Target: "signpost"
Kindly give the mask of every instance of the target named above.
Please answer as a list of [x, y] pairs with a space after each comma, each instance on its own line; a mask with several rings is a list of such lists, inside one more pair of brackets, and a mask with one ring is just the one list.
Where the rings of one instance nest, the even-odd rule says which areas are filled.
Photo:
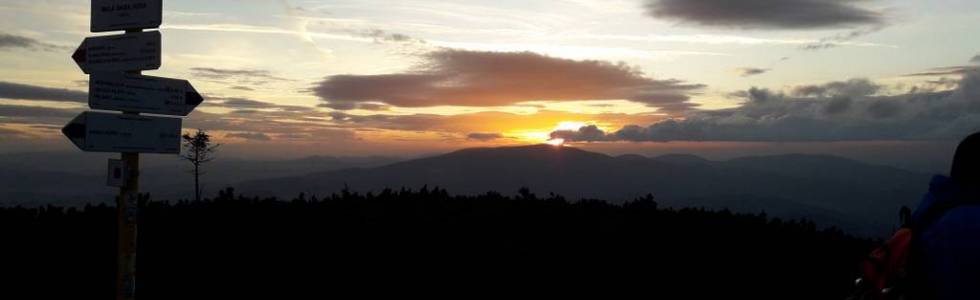
[[91, 0], [91, 32], [102, 32], [120, 30], [155, 28], [159, 27], [162, 22], [162, 0]]
[[118, 73], [97, 73], [91, 75], [89, 83], [89, 106], [93, 109], [127, 111], [145, 113], [186, 116], [205, 100], [192, 86], [187, 80], [174, 79]]
[[72, 56], [73, 60], [77, 63], [85, 74], [91, 74], [97, 72], [117, 72], [151, 70], [159, 69], [161, 65], [161, 34], [155, 30], [151, 32], [136, 32], [119, 35], [86, 38]]
[[143, 32], [143, 29], [158, 28], [162, 21], [162, 0], [91, 0], [91, 27], [91, 32], [125, 31], [125, 34], [86, 38], [71, 57], [86, 74], [91, 74], [89, 105], [93, 109], [121, 111], [123, 113], [83, 112], [63, 128], [62, 132], [81, 150], [91, 152], [121, 152], [121, 160], [109, 160], [107, 185], [120, 187], [117, 203], [118, 233], [117, 300], [135, 300], [138, 201], [139, 195], [139, 153], [180, 154], [182, 120], [178, 118], [139, 116], [140, 113], [180, 116], [186, 116], [205, 100], [186, 80], [141, 76], [141, 71], [158, 69], [161, 65], [161, 34], [157, 31]]
[[179, 154], [180, 150], [181, 119], [177, 118], [141, 116], [137, 115], [94, 112], [89, 111], [81, 114], [63, 128], [63, 133], [80, 149], [87, 152], [128, 152], [170, 154]]

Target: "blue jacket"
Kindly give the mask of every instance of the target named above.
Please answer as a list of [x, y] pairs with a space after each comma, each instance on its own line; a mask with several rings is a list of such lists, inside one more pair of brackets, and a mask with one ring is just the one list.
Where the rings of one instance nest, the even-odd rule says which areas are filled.
[[[936, 299], [980, 299], [980, 205], [959, 205], [936, 219], [932, 224], [920, 230], [916, 239], [917, 245], [921, 251], [916, 264]], [[937, 205], [954, 201], [967, 192], [946, 176], [935, 176], [932, 180], [929, 191], [925, 196], [913, 215], [913, 222], [921, 224], [927, 211]]]

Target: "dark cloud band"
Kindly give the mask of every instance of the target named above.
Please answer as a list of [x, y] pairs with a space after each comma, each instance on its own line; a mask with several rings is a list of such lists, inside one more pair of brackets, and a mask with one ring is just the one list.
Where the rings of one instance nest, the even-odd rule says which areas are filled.
[[467, 138], [471, 140], [484, 141], [488, 141], [500, 139], [504, 137], [502, 134], [498, 133], [471, 133], [467, 135]]
[[741, 107], [723, 110], [694, 112], [684, 119], [669, 120], [646, 126], [630, 125], [613, 132], [605, 132], [595, 126], [589, 126], [573, 131], [555, 131], [550, 136], [571, 141], [742, 141], [765, 142], [900, 140], [957, 140], [980, 129], [980, 106], [976, 100], [980, 98], [980, 72], [975, 71], [964, 76], [955, 90], [942, 92], [914, 93], [895, 96], [875, 96], [878, 87], [866, 80], [853, 80], [795, 89], [792, 96], [754, 88], [745, 93], [748, 101]]
[[69, 50], [71, 48], [43, 42], [42, 42], [32, 38], [0, 32], [0, 50], [7, 49], [27, 49], [47, 51]]
[[420, 68], [412, 72], [396, 74], [368, 75], [340, 75], [328, 77], [313, 88], [313, 92], [326, 102], [324, 106], [341, 110], [361, 108], [364, 103], [379, 103], [401, 107], [427, 107], [444, 105], [463, 106], [503, 106], [538, 100], [565, 101], [623, 99], [642, 103], [668, 111], [683, 111], [696, 106], [689, 102], [689, 93], [702, 89], [703, 85], [686, 83], [678, 80], [662, 80], [654, 79], [627, 65], [590, 60], [582, 61], [556, 58], [529, 52], [486, 52], [455, 50], [441, 50], [424, 55], [426, 63]]
[[658, 18], [711, 27], [741, 28], [792, 29], [830, 28], [848, 27], [859, 25], [879, 24], [884, 21], [881, 13], [858, 6], [861, 1], [855, 0], [705, 0], [646, 0], [646, 8], [649, 15]]
[[772, 69], [765, 68], [743, 67], [744, 68], [740, 68], [736, 69], [736, 73], [737, 73], [742, 77], [748, 77], [758, 75], [760, 75], [768, 72]]
[[70, 102], [87, 103], [88, 99], [88, 94], [84, 92], [72, 90], [51, 88], [29, 85], [6, 82], [0, 82], [0, 98], [19, 100], [34, 100], [64, 102]]

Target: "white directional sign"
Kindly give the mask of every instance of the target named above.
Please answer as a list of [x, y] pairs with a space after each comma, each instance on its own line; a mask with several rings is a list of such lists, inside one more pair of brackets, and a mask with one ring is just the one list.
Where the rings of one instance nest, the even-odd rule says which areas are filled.
[[91, 32], [100, 32], [120, 30], [137, 29], [156, 28], [160, 26], [162, 22], [162, 0], [91, 0]]
[[156, 117], [95, 112], [88, 111], [81, 114], [64, 127], [62, 131], [77, 147], [84, 151], [93, 152], [126, 152], [149, 153], [178, 154], [180, 151], [182, 119], [178, 118]]
[[108, 110], [182, 116], [188, 115], [195, 107], [203, 102], [203, 98], [192, 86], [187, 80], [174, 79], [119, 73], [95, 73], [90, 76], [89, 87], [89, 106], [93, 109]]
[[160, 68], [161, 64], [161, 34], [155, 30], [148, 32], [130, 33], [119, 35], [86, 38], [81, 45], [74, 53], [72, 57], [86, 75], [96, 72], [116, 72], [129, 71], [152, 70]]

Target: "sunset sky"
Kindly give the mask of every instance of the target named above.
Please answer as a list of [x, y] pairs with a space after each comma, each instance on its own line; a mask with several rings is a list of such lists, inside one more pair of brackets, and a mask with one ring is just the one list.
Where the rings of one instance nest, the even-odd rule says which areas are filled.
[[[972, 0], [856, 0], [846, 1], [798, 0], [558, 0], [436, 1], [164, 0], [163, 68], [143, 74], [189, 79], [208, 100], [186, 119], [183, 127], [209, 129], [233, 156], [294, 157], [309, 155], [422, 155], [468, 147], [542, 143], [559, 137], [571, 145], [614, 154], [686, 152], [718, 157], [783, 152], [825, 153], [892, 161], [940, 159], [957, 139], [980, 129], [980, 2]], [[69, 57], [89, 31], [89, 1], [69, 0], [8, 0], [0, 3], [0, 152], [73, 149], [58, 130], [74, 116], [87, 109], [87, 78]]]

